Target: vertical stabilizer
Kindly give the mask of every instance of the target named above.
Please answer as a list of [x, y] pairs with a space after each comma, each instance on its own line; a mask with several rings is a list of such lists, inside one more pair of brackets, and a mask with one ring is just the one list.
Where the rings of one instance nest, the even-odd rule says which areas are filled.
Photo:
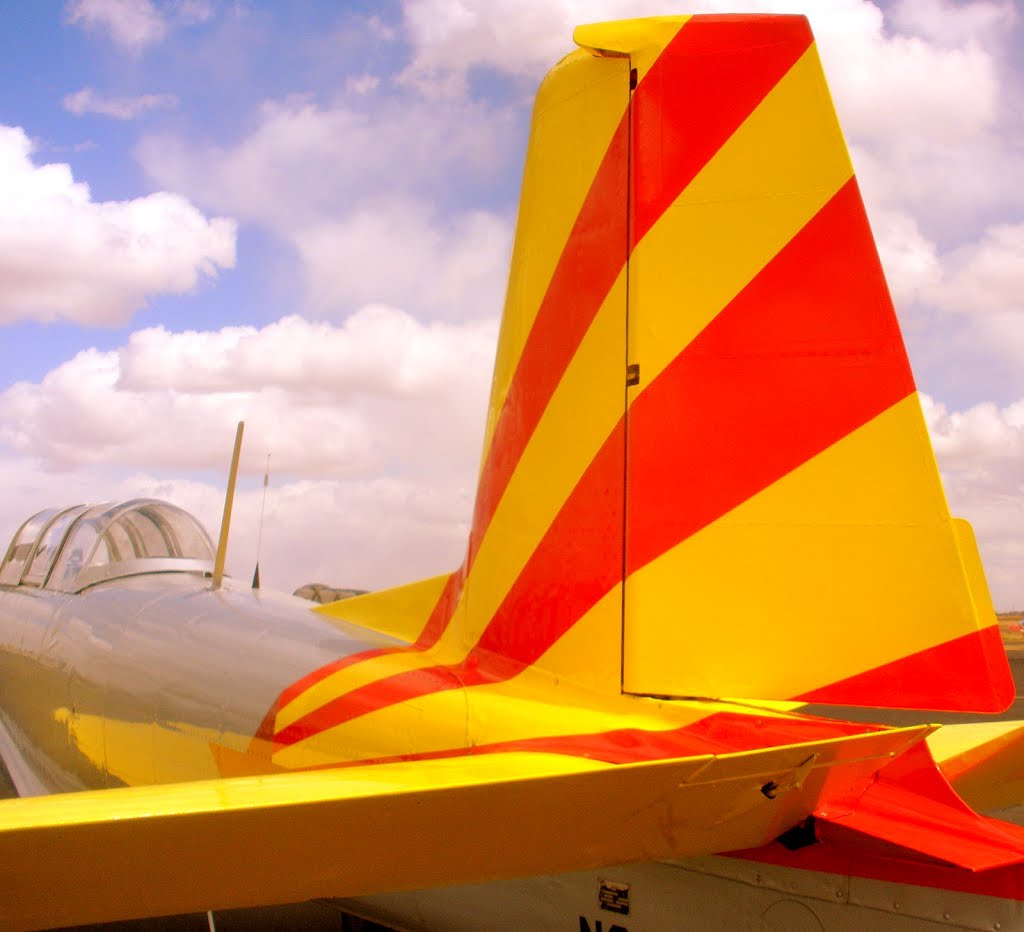
[[534, 665], [601, 690], [676, 697], [730, 697], [985, 711], [1005, 708], [1014, 693], [973, 537], [949, 515], [893, 307], [809, 26], [801, 16], [693, 16], [605, 23], [576, 30], [579, 49], [563, 59], [542, 83], [535, 108], [467, 562], [448, 579], [415, 649], [439, 648], [460, 686], [494, 682]]

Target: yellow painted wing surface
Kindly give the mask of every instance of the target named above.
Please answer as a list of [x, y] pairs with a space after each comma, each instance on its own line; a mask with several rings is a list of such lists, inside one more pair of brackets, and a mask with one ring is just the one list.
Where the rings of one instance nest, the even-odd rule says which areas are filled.
[[765, 844], [815, 810], [821, 799], [852, 800], [865, 790], [881, 763], [922, 739], [928, 728], [910, 728], [741, 753], [616, 766], [552, 754], [509, 753], [161, 786], [96, 791], [0, 802], [0, 926], [14, 930], [228, 907], [298, 901], [317, 896], [350, 896], [576, 870], [636, 860], [687, 856]]

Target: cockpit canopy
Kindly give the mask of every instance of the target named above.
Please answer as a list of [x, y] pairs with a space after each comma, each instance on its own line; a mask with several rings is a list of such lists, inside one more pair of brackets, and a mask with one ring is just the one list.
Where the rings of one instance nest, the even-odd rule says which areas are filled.
[[195, 518], [176, 506], [156, 499], [136, 499], [125, 502], [75, 506], [63, 509], [47, 509], [32, 516], [17, 530], [0, 567], [0, 585], [37, 587], [66, 592], [79, 592], [90, 586], [113, 579], [147, 573], [184, 572], [211, 572], [213, 565], [213, 547], [207, 534]]

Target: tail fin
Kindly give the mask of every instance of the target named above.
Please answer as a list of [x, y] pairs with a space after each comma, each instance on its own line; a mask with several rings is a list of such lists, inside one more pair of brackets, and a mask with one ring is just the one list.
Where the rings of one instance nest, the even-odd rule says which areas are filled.
[[578, 45], [547, 77], [537, 98], [468, 557], [448, 599], [454, 631], [466, 648], [628, 692], [672, 696], [734, 696], [904, 707], [995, 710], [1006, 706], [1014, 693], [972, 538], [955, 530], [946, 505], [901, 337], [859, 193], [807, 22], [798, 16], [693, 16], [579, 27]]

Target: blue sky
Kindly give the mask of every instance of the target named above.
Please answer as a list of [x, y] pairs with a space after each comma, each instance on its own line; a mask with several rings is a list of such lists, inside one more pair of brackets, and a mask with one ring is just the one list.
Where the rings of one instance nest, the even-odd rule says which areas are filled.
[[702, 0], [683, 10], [661, 0], [418, 0], [270, 3], [199, 0], [10, 0], [0, 40], [0, 475], [10, 493], [0, 502], [0, 535], [29, 512], [55, 502], [148, 494], [172, 498], [217, 528], [221, 479], [237, 418], [247, 419], [245, 470], [232, 547], [237, 575], [250, 573], [263, 465], [269, 452], [273, 472], [264, 537], [264, 582], [290, 589], [310, 580], [374, 587], [447, 570], [459, 560], [466, 532], [533, 90], [547, 68], [571, 47], [572, 25], [583, 20], [690, 11], [807, 11], [811, 18], [898, 307], [952, 506], [975, 523], [999, 605], [1024, 607], [1024, 503], [1024, 109], [1024, 14], [1012, 0], [930, 0], [801, 2]]

